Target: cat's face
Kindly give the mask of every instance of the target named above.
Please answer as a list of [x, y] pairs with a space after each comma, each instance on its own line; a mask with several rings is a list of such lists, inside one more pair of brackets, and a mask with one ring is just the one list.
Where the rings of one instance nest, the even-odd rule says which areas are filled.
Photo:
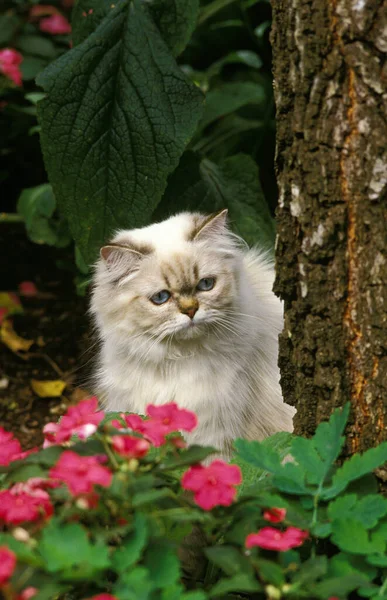
[[[237, 262], [225, 223], [225, 215], [213, 216], [213, 223], [203, 216], [183, 214], [158, 225], [119, 234], [112, 245], [105, 247], [102, 251], [102, 259], [98, 268], [93, 303], [93, 309], [99, 320], [132, 338], [145, 336], [156, 343], [187, 340], [210, 334], [212, 330], [225, 328], [228, 313], [233, 307], [238, 287]], [[172, 232], [171, 224], [178, 230]]]

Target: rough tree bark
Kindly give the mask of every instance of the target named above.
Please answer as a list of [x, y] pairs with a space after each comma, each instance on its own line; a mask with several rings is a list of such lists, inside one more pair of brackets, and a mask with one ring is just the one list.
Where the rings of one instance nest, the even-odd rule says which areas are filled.
[[295, 427], [297, 433], [311, 435], [319, 421], [326, 419], [334, 408], [350, 400], [353, 408], [348, 431], [348, 452], [361, 451], [387, 438], [387, 139], [386, 118], [387, 96], [387, 3], [380, 0], [272, 0], [273, 12], [272, 38], [277, 119], [277, 164], [279, 191], [276, 293], [285, 301], [285, 326], [280, 338], [280, 361], [283, 394], [286, 402], [297, 407]]

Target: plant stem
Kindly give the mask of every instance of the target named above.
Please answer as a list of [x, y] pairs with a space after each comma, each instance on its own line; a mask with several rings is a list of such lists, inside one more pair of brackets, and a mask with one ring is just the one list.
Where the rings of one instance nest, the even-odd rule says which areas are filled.
[[214, 0], [212, 3], [205, 7], [204, 7], [199, 16], [198, 23], [199, 25], [203, 23], [215, 14], [220, 10], [236, 1], [237, 0]]
[[14, 223], [23, 222], [24, 220], [22, 216], [16, 213], [8, 213], [2, 212], [4, 213], [0, 213], [0, 224], [1, 222], [10, 223]]

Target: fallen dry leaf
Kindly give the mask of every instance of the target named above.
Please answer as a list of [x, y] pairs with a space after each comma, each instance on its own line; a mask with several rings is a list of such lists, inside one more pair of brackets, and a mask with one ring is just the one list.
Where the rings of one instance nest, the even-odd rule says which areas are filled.
[[14, 293], [10, 292], [0, 292], [0, 309], [6, 309], [7, 316], [18, 313], [24, 313], [23, 308], [18, 296]]
[[20, 337], [14, 330], [11, 322], [7, 319], [2, 322], [0, 330], [0, 339], [8, 348], [14, 352], [24, 351], [28, 351], [35, 341], [29, 340]]
[[31, 386], [33, 390], [39, 397], [43, 398], [56, 397], [60, 397], [66, 386], [65, 382], [61, 380], [49, 380], [43, 381], [39, 380], [31, 379]]

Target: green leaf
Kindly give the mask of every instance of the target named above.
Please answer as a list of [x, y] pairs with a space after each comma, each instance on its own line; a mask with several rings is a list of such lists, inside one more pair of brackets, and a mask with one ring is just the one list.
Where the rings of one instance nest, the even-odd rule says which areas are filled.
[[46, 37], [41, 36], [37, 35], [20, 35], [17, 39], [16, 48], [17, 48], [24, 53], [32, 55], [40, 56], [44, 58], [52, 59], [57, 56], [57, 50], [55, 45], [52, 40]]
[[291, 454], [299, 465], [301, 465], [305, 471], [307, 479], [310, 483], [315, 484], [319, 483], [324, 477], [326, 472], [324, 463], [314, 446], [313, 440], [308, 439], [296, 436], [293, 440], [291, 447]]
[[139, 566], [128, 572], [120, 573], [120, 577], [114, 586], [113, 593], [119, 598], [125, 600], [149, 600], [153, 588], [153, 584], [148, 570], [145, 567]]
[[239, 50], [232, 52], [227, 55], [214, 63], [207, 69], [207, 73], [208, 79], [220, 73], [225, 65], [232, 64], [242, 64], [249, 67], [256, 69], [260, 69], [263, 64], [262, 60], [258, 54], [249, 50]]
[[354, 573], [340, 577], [329, 578], [313, 586], [312, 590], [315, 595], [323, 600], [325, 600], [330, 596], [336, 595], [334, 596], [344, 597], [349, 593], [367, 582], [366, 576]]
[[383, 568], [387, 567], [387, 555], [383, 554], [374, 554], [376, 555], [370, 554], [372, 555], [367, 555], [366, 560], [372, 565], [379, 567], [383, 567]]
[[240, 574], [234, 576], [230, 578], [224, 578], [219, 580], [212, 588], [209, 593], [211, 598], [221, 596], [230, 592], [251, 592], [260, 591], [262, 588], [256, 580], [252, 577], [245, 574]]
[[108, 555], [108, 549], [102, 544], [91, 544], [88, 538], [87, 532], [81, 525], [73, 523], [69, 524], [65, 524], [53, 519], [43, 530], [38, 549], [41, 556], [45, 561], [47, 571], [51, 573], [56, 573], [60, 572], [63, 578], [78, 579], [87, 579], [93, 576], [100, 571], [106, 569], [111, 564]]
[[[159, 30], [162, 37], [168, 46], [174, 56], [178, 56], [185, 48], [195, 28], [198, 15], [199, 5], [199, 0], [149, 0], [148, 5], [149, 11]], [[99, 0], [96, 6], [95, 0], [79, 0], [75, 5], [73, 11], [72, 25], [73, 29], [72, 33], [74, 45], [80, 44], [95, 30], [110, 11], [111, 7], [111, 0]], [[88, 14], [90, 9], [92, 9], [92, 13]], [[86, 12], [87, 18], [83, 17]]]
[[221, 161], [218, 165], [206, 159], [202, 160], [201, 167], [202, 177], [209, 189], [216, 206], [223, 208], [227, 207], [229, 211], [230, 222], [234, 224], [235, 231], [250, 245], [259, 244], [261, 248], [269, 249], [273, 247], [275, 236], [275, 225], [270, 213], [260, 185], [258, 167], [249, 155], [239, 154]]
[[272, 474], [282, 474], [282, 467], [280, 458], [277, 452], [263, 443], [258, 441], [250, 441], [239, 438], [233, 443], [237, 452], [237, 457], [257, 468]]
[[356, 496], [352, 494], [337, 498], [328, 505], [328, 515], [331, 519], [344, 518], [350, 514], [351, 518], [361, 523], [365, 529], [370, 529], [376, 526], [379, 520], [387, 514], [387, 499], [379, 495], [373, 495], [365, 496], [358, 500]]
[[160, 489], [150, 490], [138, 493], [133, 496], [132, 500], [132, 504], [134, 508], [159, 501], [161, 499], [169, 497], [169, 498], [173, 497], [173, 493], [171, 489], [167, 488], [162, 488]]
[[199, 11], [199, 0], [152, 0], [149, 6], [152, 16], [158, 27], [163, 38], [174, 56], [180, 55], [187, 45], [195, 29]]
[[351, 518], [343, 518], [334, 521], [332, 525], [332, 534], [331, 539], [340, 549], [352, 554], [363, 554], [380, 553], [384, 552], [386, 545], [386, 541], [374, 534], [369, 535], [366, 529], [357, 521]]
[[329, 499], [335, 497], [347, 487], [350, 482], [357, 480], [371, 472], [382, 465], [387, 461], [387, 442], [383, 442], [378, 446], [368, 450], [362, 454], [356, 454], [346, 461], [341, 468], [338, 469], [332, 479], [332, 485], [323, 491], [322, 498]]
[[376, 569], [369, 566], [365, 561], [366, 560], [370, 563], [370, 556], [362, 557], [364, 556], [353, 555], [344, 552], [340, 552], [332, 557], [329, 563], [329, 576], [342, 576], [354, 573], [362, 573], [370, 581], [376, 577], [377, 573]]
[[46, 166], [59, 206], [67, 217], [74, 238], [86, 261], [91, 262], [96, 258], [97, 250], [116, 228], [141, 226], [148, 222], [164, 191], [168, 174], [174, 170], [185, 147], [194, 131], [202, 110], [202, 95], [196, 87], [188, 81], [176, 64], [160, 34], [149, 15], [146, 4], [136, 0], [117, 0], [95, 30], [80, 44], [59, 58], [40, 75], [38, 82], [48, 94], [38, 105], [38, 117], [42, 127], [41, 140]]
[[258, 244], [265, 249], [270, 249], [274, 246], [275, 232], [274, 222], [271, 216], [260, 185], [258, 167], [249, 155], [239, 154], [221, 161], [218, 165], [206, 159], [201, 160], [194, 152], [185, 152], [176, 170], [169, 179], [167, 188], [162, 201], [152, 217], [157, 220], [165, 218], [181, 210], [187, 210], [207, 212], [214, 212], [225, 208], [229, 210], [231, 228], [251, 245]]
[[29, 565], [39, 567], [43, 565], [43, 561], [36, 553], [33, 549], [28, 546], [23, 542], [16, 540], [13, 535], [4, 533], [0, 533], [0, 546], [5, 546], [7, 547], [16, 554], [17, 558], [20, 562], [25, 563]]
[[270, 583], [277, 587], [281, 587], [285, 582], [285, 576], [283, 570], [281, 566], [272, 561], [259, 558], [260, 559], [253, 559], [254, 566], [256, 567], [260, 577], [267, 583]]
[[166, 457], [160, 465], [160, 469], [164, 471], [173, 469], [198, 463], [205, 459], [210, 455], [216, 452], [216, 451], [213, 447], [209, 447], [192, 445], [176, 457], [174, 456], [170, 456]]
[[[313, 478], [311, 472], [309, 472], [309, 477], [312, 477], [313, 482], [322, 485], [332, 466], [339, 456], [345, 440], [343, 433], [348, 419], [349, 409], [349, 402], [341, 409], [336, 409], [333, 413], [328, 422], [320, 423], [312, 440], [313, 446], [318, 453], [323, 463], [323, 467], [318, 466], [318, 477]], [[313, 462], [316, 463], [315, 459]]]
[[112, 556], [112, 564], [116, 571], [120, 572], [125, 571], [132, 567], [140, 558], [145, 547], [148, 537], [148, 529], [146, 517], [140, 513], [136, 513], [134, 519], [134, 527], [133, 531], [130, 535], [123, 539], [119, 547], [115, 551]]
[[328, 568], [328, 561], [326, 556], [316, 556], [309, 559], [302, 564], [292, 580], [292, 583], [297, 583], [300, 587], [308, 583], [315, 581], [322, 576], [326, 575]]
[[236, 575], [239, 573], [244, 573], [249, 575], [253, 574], [251, 566], [247, 558], [236, 548], [232, 546], [225, 546], [221, 545], [207, 548], [204, 551], [207, 557], [213, 564], [219, 567], [229, 576]]
[[153, 540], [151, 544], [147, 548], [144, 559], [144, 565], [148, 568], [153, 587], [158, 588], [162, 588], [177, 583], [180, 577], [180, 562], [170, 544], [165, 540]]
[[17, 205], [17, 210], [24, 218], [28, 237], [34, 242], [38, 244], [47, 244], [53, 246], [64, 247], [70, 243], [71, 239], [66, 224], [63, 219], [54, 216], [56, 204], [51, 185], [47, 184], [43, 184], [35, 187], [24, 189], [19, 197]]
[[260, 84], [251, 82], [233, 82], [224, 84], [208, 92], [206, 96], [206, 102], [203, 117], [199, 125], [200, 129], [204, 129], [211, 123], [247, 105], [263, 105], [266, 99], [264, 86]]
[[41, 57], [29, 56], [24, 56], [22, 64], [21, 62], [20, 68], [22, 75], [22, 79], [25, 81], [30, 81], [36, 78], [43, 70], [47, 66], [48, 60]]
[[21, 23], [21, 19], [10, 11], [8, 13], [0, 15], [0, 46], [7, 46], [14, 36]]

